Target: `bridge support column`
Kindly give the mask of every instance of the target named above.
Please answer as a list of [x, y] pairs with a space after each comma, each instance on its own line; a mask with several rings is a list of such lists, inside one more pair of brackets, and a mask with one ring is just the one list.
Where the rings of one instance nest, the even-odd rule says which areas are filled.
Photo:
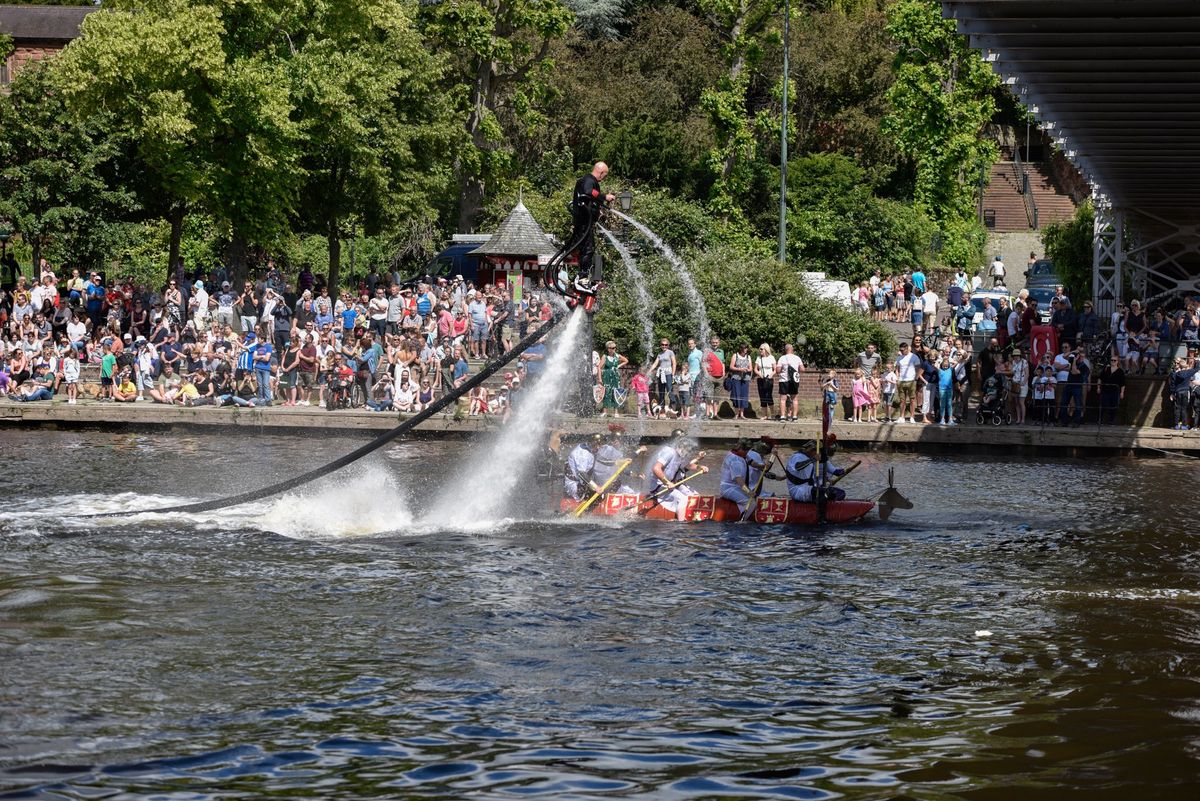
[[1123, 277], [1123, 267], [1126, 260], [1124, 237], [1124, 214], [1122, 210], [1113, 208], [1099, 198], [1095, 198], [1094, 234], [1093, 239], [1093, 268], [1092, 295], [1095, 306], [1095, 311], [1101, 320], [1107, 320], [1122, 297]]

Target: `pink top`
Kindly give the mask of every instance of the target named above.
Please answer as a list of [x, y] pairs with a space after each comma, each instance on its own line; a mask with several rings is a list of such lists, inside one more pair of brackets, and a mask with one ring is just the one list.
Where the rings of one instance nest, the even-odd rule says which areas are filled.
[[648, 382], [645, 376], [639, 373], [633, 376], [630, 385], [632, 390], [636, 393], [643, 393], [648, 392], [649, 387]]
[[869, 387], [865, 379], [854, 379], [852, 386], [852, 390], [853, 402], [855, 406], [868, 405], [872, 403]]

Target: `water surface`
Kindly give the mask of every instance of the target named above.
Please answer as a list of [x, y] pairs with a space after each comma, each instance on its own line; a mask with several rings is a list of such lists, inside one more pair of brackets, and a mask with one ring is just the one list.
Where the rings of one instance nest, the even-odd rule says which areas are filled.
[[[447, 531], [433, 505], [452, 481], [468, 496], [485, 448], [477, 443], [403, 443], [328, 482], [273, 502], [198, 516], [133, 515], [154, 502], [208, 497], [257, 485], [351, 449], [357, 442], [321, 438], [216, 434], [190, 435], [0, 432], [6, 477], [0, 527], [0, 792], [30, 798], [384, 798], [1195, 799], [1200, 743], [1200, 586], [1194, 518], [1195, 467], [1182, 461], [1001, 462], [994, 459], [896, 457], [898, 481], [918, 506], [883, 523], [817, 529], [602, 521], [567, 524], [549, 517], [546, 489], [527, 480], [506, 515]], [[887, 461], [872, 455], [847, 483], [863, 493], [882, 488]], [[75, 517], [90, 510], [114, 513], [95, 522]]]

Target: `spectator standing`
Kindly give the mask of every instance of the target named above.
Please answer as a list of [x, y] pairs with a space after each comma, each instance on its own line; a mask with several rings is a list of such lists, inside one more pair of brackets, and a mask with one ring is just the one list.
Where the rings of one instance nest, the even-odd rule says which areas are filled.
[[1015, 348], [1012, 353], [1013, 358], [1011, 364], [1013, 390], [1011, 396], [1014, 412], [1014, 422], [1019, 425], [1025, 423], [1026, 413], [1026, 402], [1029, 394], [1030, 382], [1030, 368], [1021, 348]]
[[664, 339], [660, 343], [660, 353], [656, 356], [652, 365], [654, 380], [655, 403], [665, 412], [670, 399], [673, 381], [673, 377], [677, 367], [675, 353], [671, 350], [669, 340]]
[[617, 344], [611, 340], [605, 343], [605, 354], [601, 358], [596, 377], [598, 383], [604, 387], [601, 416], [607, 416], [610, 412], [615, 417], [619, 417], [619, 404], [617, 398], [617, 394], [620, 387], [620, 370], [628, 364], [628, 359], [617, 351]]
[[731, 404], [735, 410], [734, 419], [745, 419], [745, 411], [749, 404], [749, 388], [753, 370], [752, 358], [749, 354], [749, 343], [743, 342], [738, 345], [738, 352], [731, 357], [729, 374], [731, 389]]
[[1086, 361], [1078, 354], [1072, 352], [1068, 344], [1064, 351], [1068, 364], [1068, 368], [1066, 372], [1066, 381], [1059, 404], [1059, 425], [1068, 426], [1068, 407], [1073, 404], [1073, 413], [1070, 419], [1071, 427], [1078, 427], [1082, 424], [1083, 406], [1083, 389], [1089, 380], [1089, 368]]
[[777, 373], [777, 361], [772, 352], [770, 345], [764, 342], [759, 345], [758, 354], [754, 361], [753, 373], [755, 377], [760, 404], [761, 419], [767, 420], [772, 419], [774, 410], [774, 401], [773, 394]]
[[1126, 376], [1119, 359], [1112, 355], [1099, 374], [1098, 380], [1100, 405], [1099, 418], [1100, 423], [1115, 424], [1118, 407], [1124, 397], [1126, 382]]
[[921, 363], [920, 357], [911, 352], [909, 343], [903, 342], [899, 346], [899, 353], [895, 363], [895, 367], [897, 375], [897, 394], [899, 401], [899, 423], [915, 423], [916, 385]]
[[788, 342], [784, 347], [784, 354], [778, 359], [777, 372], [779, 378], [780, 406], [781, 420], [793, 421], [797, 419], [799, 411], [799, 403], [798, 399], [800, 378], [805, 369], [805, 365], [799, 356], [794, 353], [794, 346]]

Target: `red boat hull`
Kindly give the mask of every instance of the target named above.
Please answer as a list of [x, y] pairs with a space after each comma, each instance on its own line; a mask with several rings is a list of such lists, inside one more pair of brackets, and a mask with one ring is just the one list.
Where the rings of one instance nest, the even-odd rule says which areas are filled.
[[[787, 498], [770, 497], [759, 499], [754, 513], [747, 521], [769, 524], [788, 524], [811, 525], [819, 522], [816, 504], [793, 501]], [[676, 520], [675, 514], [652, 502], [642, 502], [640, 495], [626, 494], [610, 494], [593, 504], [585, 514], [608, 516], [620, 513], [656, 520]], [[719, 496], [705, 495], [694, 495], [689, 497], [685, 518], [687, 522], [724, 521], [737, 522], [742, 517], [736, 504]], [[841, 501], [829, 501], [825, 507], [825, 523], [846, 523], [858, 521], [875, 507], [874, 501], [848, 499]], [[561, 512], [570, 513], [580, 504], [575, 500], [564, 498], [561, 502]], [[627, 511], [637, 507], [637, 511]]]

